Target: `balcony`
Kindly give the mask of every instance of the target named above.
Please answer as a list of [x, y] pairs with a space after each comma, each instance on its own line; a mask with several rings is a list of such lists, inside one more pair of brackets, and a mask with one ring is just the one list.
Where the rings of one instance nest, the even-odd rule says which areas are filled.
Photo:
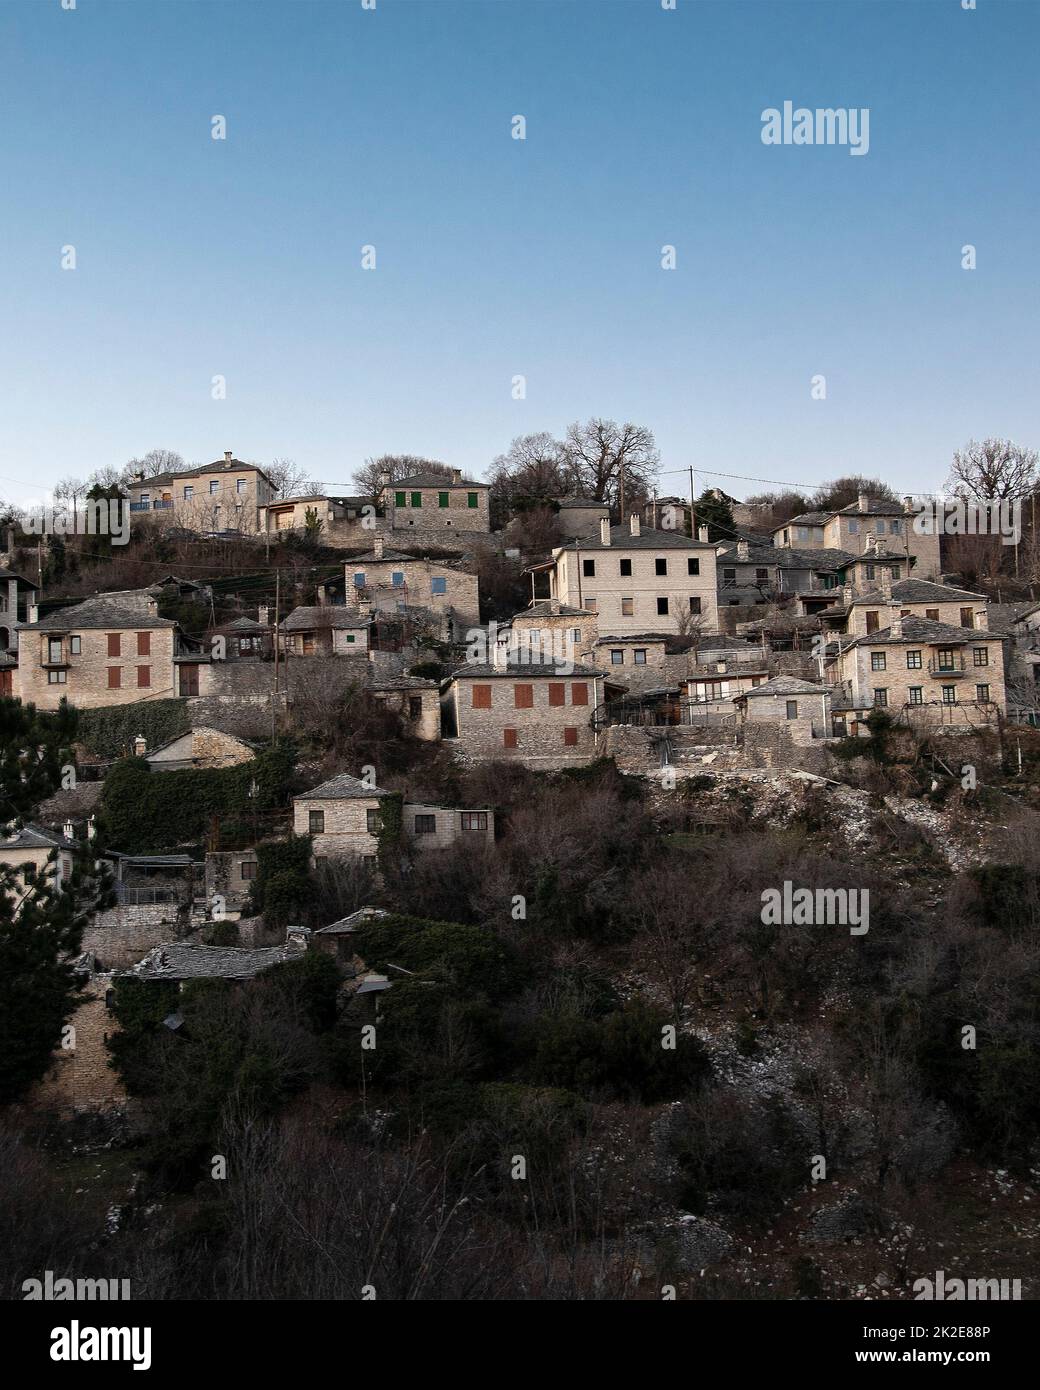
[[151, 508], [151, 504], [147, 501], [141, 502], [130, 501], [129, 510], [132, 513], [148, 512]]
[[963, 655], [954, 655], [944, 657], [935, 657], [929, 660], [928, 667], [929, 674], [936, 678], [953, 678], [962, 677], [968, 674]]
[[173, 500], [155, 500], [152, 504], [152, 509], [154, 510], [161, 511], [172, 510], [174, 505]]

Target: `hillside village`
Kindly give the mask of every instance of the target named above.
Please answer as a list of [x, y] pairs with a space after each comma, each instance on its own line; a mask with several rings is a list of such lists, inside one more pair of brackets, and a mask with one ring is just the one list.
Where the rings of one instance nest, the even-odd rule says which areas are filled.
[[[1026, 1012], [1040, 906], [1040, 580], [1032, 531], [1013, 550], [920, 531], [919, 502], [874, 479], [842, 480], [816, 497], [738, 501], [717, 487], [683, 498], [612, 474], [595, 495], [475, 480], [439, 462], [369, 469], [370, 491], [288, 490], [229, 450], [212, 463], [130, 476], [104, 494], [129, 508], [130, 544], [121, 549], [92, 534], [33, 538], [10, 516], [0, 557], [0, 670], [8, 811], [0, 845], [9, 923], [61, 921], [67, 989], [4, 1096], [26, 1120], [77, 1135], [78, 1154], [107, 1153], [98, 1190], [165, 1255], [141, 1256], [140, 1280], [164, 1297], [199, 1288], [171, 1252], [208, 1206], [203, 1156], [254, 1141], [266, 1145], [255, 1201], [282, 1200], [286, 1164], [305, 1185], [325, 1162], [380, 1163], [368, 1198], [400, 1203], [399, 1168], [459, 1141], [473, 1157], [450, 1180], [476, 1202], [459, 1235], [449, 1232], [438, 1297], [470, 1283], [492, 1297], [492, 1271], [465, 1249], [478, 1234], [510, 1247], [510, 1280], [537, 1282], [541, 1296], [639, 1296], [640, 1280], [678, 1284], [691, 1296], [899, 1297], [936, 1242], [969, 1238], [957, 1210], [926, 1230], [911, 1203], [986, 1205], [1017, 1273], [1037, 1236], [1031, 1085], [1040, 1037]], [[862, 946], [795, 925], [762, 935], [761, 891], [788, 881], [872, 889], [873, 921]], [[557, 1236], [539, 1231], [496, 1165], [520, 1151], [534, 1168], [530, 1198], [559, 1216]], [[407, 1186], [410, 1237], [427, 1240], [425, 1176]], [[983, 1054], [961, 1061], [952, 1032], [965, 1020], [979, 1028]], [[1003, 956], [1001, 996], [980, 1003], [974, 983]], [[248, 1140], [242, 1097], [255, 1098], [269, 1128]], [[564, 1214], [565, 1177], [581, 1171], [580, 1210]], [[810, 1179], [807, 1155], [827, 1154], [830, 1179]]]

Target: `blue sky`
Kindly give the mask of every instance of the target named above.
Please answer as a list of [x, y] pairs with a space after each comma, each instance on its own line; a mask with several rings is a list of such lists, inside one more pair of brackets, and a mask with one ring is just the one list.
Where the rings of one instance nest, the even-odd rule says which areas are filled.
[[[958, 444], [993, 433], [1040, 445], [1037, 357], [1040, 134], [1036, 78], [1040, 5], [981, 0], [973, 13], [954, 0], [679, 0], [673, 13], [654, 0], [379, 0], [371, 13], [357, 0], [80, 0], [70, 13], [56, 0], [5, 0], [0, 9], [0, 179], [0, 497], [35, 498], [45, 484], [163, 446], [201, 463], [232, 449], [241, 458], [291, 457], [328, 485], [344, 485], [364, 457], [388, 451], [426, 454], [480, 475], [512, 437], [597, 414], [651, 425], [668, 469], [699, 468], [807, 484], [850, 470], [881, 474], [906, 492], [936, 489]], [[870, 150], [762, 145], [760, 113], [783, 104], [870, 108]], [[761, 486], [702, 474], [740, 496]], [[210, 139], [212, 115], [227, 117], [227, 141]], [[828, 399], [811, 400], [810, 379], [825, 374]], [[977, 246], [978, 269], [961, 269], [963, 244]], [[676, 246], [677, 269], [661, 270], [662, 245]], [[527, 118], [526, 141], [510, 138], [513, 115]], [[227, 378], [227, 400], [210, 399], [213, 376]], [[76, 247], [76, 270], [60, 269], [62, 246]], [[360, 268], [364, 244], [376, 246], [377, 269]], [[526, 400], [512, 398], [513, 376], [526, 377]], [[685, 485], [664, 473], [662, 492]]]

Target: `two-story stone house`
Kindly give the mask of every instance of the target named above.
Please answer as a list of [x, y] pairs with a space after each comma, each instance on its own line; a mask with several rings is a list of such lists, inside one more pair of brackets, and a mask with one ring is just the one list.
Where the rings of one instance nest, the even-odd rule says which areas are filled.
[[466, 631], [479, 623], [479, 583], [476, 575], [468, 573], [459, 561], [422, 558], [387, 549], [382, 536], [373, 538], [373, 549], [348, 561], [345, 566], [347, 602], [370, 604], [373, 610], [381, 612], [402, 612], [410, 608], [421, 608], [440, 616], [446, 627], [450, 622], [452, 636], [461, 641]]
[[891, 556], [902, 560], [902, 577], [912, 574], [916, 578], [938, 580], [941, 573], [939, 539], [938, 535], [921, 535], [914, 529], [913, 522], [917, 513], [911, 497], [904, 498], [902, 504], [889, 502], [861, 493], [855, 502], [835, 511], [803, 514], [775, 529], [773, 535], [775, 545], [796, 547], [805, 545], [860, 554], [876, 542]]
[[345, 605], [298, 606], [280, 623], [279, 640], [282, 651], [299, 656], [354, 656], [367, 658], [370, 645], [369, 636], [372, 619]]
[[889, 582], [883, 574], [881, 587], [870, 592], [856, 595], [850, 585], [842, 588], [840, 604], [822, 611], [821, 618], [825, 627], [854, 636], [866, 636], [888, 625], [890, 617], [919, 617], [948, 625], [974, 629], [988, 629], [988, 598], [983, 594], [914, 578]]
[[597, 614], [600, 629], [614, 634], [681, 631], [699, 626], [707, 631], [718, 630], [715, 547], [705, 539], [693, 540], [677, 532], [645, 529], [634, 512], [626, 525], [610, 528], [604, 520], [598, 541], [573, 541], [553, 551], [552, 559], [544, 568], [549, 574], [551, 599]]
[[64, 697], [77, 708], [91, 708], [169, 698], [184, 693], [177, 679], [178, 624], [156, 615], [154, 599], [151, 612], [127, 609], [101, 595], [21, 627], [19, 638], [18, 667], [14, 674], [13, 693], [24, 702], [32, 702], [42, 709], [55, 709]]
[[887, 627], [847, 643], [838, 638], [840, 649], [830, 662], [828, 670], [835, 682], [834, 710], [861, 721], [872, 708], [883, 708], [917, 722], [970, 726], [992, 723], [1006, 705], [1003, 642], [998, 634], [912, 617], [891, 617]]
[[132, 524], [134, 515], [161, 515], [188, 529], [200, 531], [235, 531], [254, 535], [259, 529], [260, 510], [276, 497], [276, 488], [260, 467], [234, 458], [231, 451], [226, 451], [223, 459], [210, 464], [149, 477], [138, 476], [128, 486]]
[[389, 519], [394, 530], [451, 531], [486, 533], [490, 532], [489, 485], [464, 479], [460, 470], [452, 469], [450, 477], [433, 474], [418, 473], [392, 482], [386, 476], [378, 493], [379, 510]]

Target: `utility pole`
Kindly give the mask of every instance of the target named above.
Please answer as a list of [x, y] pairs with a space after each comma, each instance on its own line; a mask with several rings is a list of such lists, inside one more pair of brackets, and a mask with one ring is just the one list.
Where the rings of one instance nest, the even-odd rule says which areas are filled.
[[271, 712], [271, 743], [275, 741], [277, 699], [279, 691], [279, 616], [280, 594], [280, 568], [276, 572], [276, 587], [274, 621], [274, 688], [272, 693]]
[[695, 513], [694, 470], [692, 464], [689, 468], [690, 482], [690, 532], [691, 540], [697, 540], [696, 518]]

